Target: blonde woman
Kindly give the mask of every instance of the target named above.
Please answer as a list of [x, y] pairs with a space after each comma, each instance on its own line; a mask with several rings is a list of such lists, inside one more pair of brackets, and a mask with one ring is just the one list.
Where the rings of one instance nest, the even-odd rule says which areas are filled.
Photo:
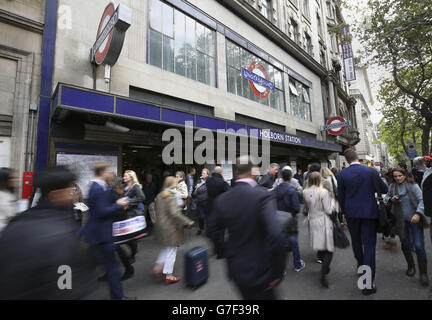
[[141, 205], [145, 200], [145, 196], [142, 191], [142, 187], [138, 180], [137, 176], [135, 172], [131, 170], [127, 170], [124, 174], [123, 180], [125, 184], [124, 189], [124, 196], [125, 196], [130, 198], [129, 203], [127, 210], [128, 217], [133, 217], [142, 214], [142, 210]]
[[344, 228], [346, 224], [343, 216], [338, 202], [337, 187], [337, 180], [333, 173], [330, 169], [326, 168], [322, 168], [321, 171], [322, 180], [323, 186], [329, 193], [335, 204], [335, 210], [338, 214], [338, 219], [340, 223], [342, 228]]
[[330, 264], [334, 250], [333, 231], [333, 224], [330, 217], [334, 208], [334, 201], [331, 197], [329, 192], [323, 187], [320, 172], [313, 172], [308, 177], [307, 188], [303, 191], [304, 201], [308, 214], [310, 242], [313, 249], [317, 251], [319, 255], [322, 259], [321, 276], [320, 280], [323, 287], [328, 288], [328, 283], [326, 276], [330, 270]]
[[165, 180], [162, 193], [161, 191], [156, 198], [156, 222], [155, 226], [156, 232], [156, 239], [162, 243], [165, 247], [161, 251], [156, 261], [153, 272], [156, 277], [164, 275], [166, 284], [171, 284], [180, 281], [181, 278], [173, 275], [173, 270], [176, 258], [177, 247], [184, 243], [184, 227], [190, 228], [195, 223], [180, 212], [178, 202], [180, 198], [179, 194], [176, 191], [177, 181], [176, 177], [168, 176]]
[[183, 210], [185, 208], [186, 204], [186, 200], [188, 197], [188, 189], [186, 184], [184, 180], [185, 180], [185, 173], [182, 171], [177, 171], [176, 174], [176, 178], [178, 183], [176, 189], [180, 196], [183, 201], [181, 203], [181, 208], [179, 209]]

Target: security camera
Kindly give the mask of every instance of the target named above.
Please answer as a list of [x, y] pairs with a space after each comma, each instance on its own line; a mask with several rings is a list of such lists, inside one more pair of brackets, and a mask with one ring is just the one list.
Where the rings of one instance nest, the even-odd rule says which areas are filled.
[[105, 126], [113, 130], [120, 132], [125, 133], [129, 131], [130, 131], [130, 129], [126, 127], [116, 124], [110, 121], [107, 121], [105, 124]]

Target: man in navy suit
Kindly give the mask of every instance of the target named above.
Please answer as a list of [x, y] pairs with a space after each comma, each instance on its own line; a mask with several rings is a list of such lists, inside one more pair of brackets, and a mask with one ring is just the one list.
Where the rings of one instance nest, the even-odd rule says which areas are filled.
[[115, 251], [114, 242], [112, 234], [112, 225], [115, 219], [118, 215], [118, 209], [122, 207], [126, 207], [128, 203], [124, 198], [120, 199], [115, 203], [110, 202], [110, 195], [108, 189], [107, 180], [111, 175], [108, 164], [101, 162], [97, 162], [94, 167], [96, 177], [91, 185], [88, 196], [88, 205], [89, 209], [88, 216], [88, 221], [84, 228], [84, 238], [86, 242], [94, 244], [97, 257], [101, 264], [105, 267], [106, 275], [110, 288], [110, 295], [112, 300], [120, 300], [124, 298], [123, 295], [121, 280], [117, 262], [115, 258]]
[[281, 280], [285, 271], [286, 255], [284, 248], [284, 237], [280, 226], [277, 221], [276, 214], [276, 206], [271, 194], [264, 188], [258, 187], [255, 178], [259, 173], [258, 167], [253, 166], [250, 156], [242, 156], [237, 159], [236, 169], [237, 179], [235, 185], [229, 190], [221, 195], [215, 200], [211, 220], [208, 226], [208, 233], [228, 231], [228, 239], [224, 247], [224, 237], [215, 239], [215, 245], [219, 251], [225, 247], [229, 277], [236, 284], [245, 300], [270, 300], [277, 299], [273, 289]]
[[[338, 195], [340, 205], [348, 223], [348, 227], [351, 235], [353, 252], [359, 266], [364, 265], [371, 266], [373, 287], [363, 289], [362, 292], [366, 296], [376, 292], [376, 287], [374, 283], [375, 275], [375, 259], [378, 219], [378, 208], [375, 193], [379, 191], [380, 193], [384, 194], [388, 192], [388, 187], [379, 176], [377, 171], [366, 166], [362, 166], [359, 162], [358, 156], [353, 149], [348, 149], [343, 153], [349, 165], [349, 167], [341, 171], [337, 177], [338, 185]], [[377, 180], [380, 190], [375, 190], [373, 174]]]

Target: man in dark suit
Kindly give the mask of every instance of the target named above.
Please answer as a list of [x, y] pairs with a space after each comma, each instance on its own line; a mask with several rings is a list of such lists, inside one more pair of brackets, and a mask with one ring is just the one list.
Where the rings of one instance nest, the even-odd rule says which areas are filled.
[[272, 163], [269, 168], [267, 173], [260, 179], [259, 184], [260, 185], [268, 189], [272, 189], [280, 167], [277, 163]]
[[79, 226], [75, 220], [72, 212], [75, 175], [65, 167], [55, 167], [45, 169], [37, 173], [35, 179], [35, 186], [40, 189], [41, 198], [36, 206], [16, 216], [2, 232], [0, 239], [0, 300], [6, 299], [21, 300], [66, 300], [85, 299], [97, 289], [95, 279], [96, 263], [90, 253], [90, 247], [82, 243], [77, 236]]
[[[212, 214], [214, 218], [208, 227], [210, 233], [217, 231], [228, 232], [228, 239], [225, 245], [229, 277], [236, 284], [245, 300], [265, 300], [276, 299], [274, 288], [281, 280], [285, 271], [286, 255], [284, 248], [284, 238], [281, 227], [276, 220], [276, 207], [271, 194], [265, 189], [260, 187], [256, 188], [257, 184], [255, 178], [259, 173], [258, 167], [254, 166], [249, 156], [242, 156], [237, 159], [236, 168], [237, 178], [235, 186], [221, 195], [215, 200]], [[219, 238], [215, 246], [223, 248], [224, 244]]]
[[119, 199], [116, 203], [111, 203], [108, 188], [106, 181], [111, 176], [111, 172], [107, 163], [99, 162], [94, 164], [95, 175], [96, 177], [91, 185], [88, 195], [88, 205], [89, 209], [88, 216], [88, 221], [84, 228], [84, 239], [89, 243], [94, 244], [97, 257], [100, 263], [105, 267], [106, 275], [110, 288], [110, 295], [112, 300], [117, 300], [124, 299], [123, 294], [119, 269], [118, 264], [115, 258], [115, 253], [114, 240], [112, 234], [112, 225], [118, 215], [118, 208], [125, 207], [129, 204], [124, 198]]
[[[213, 170], [211, 177], [207, 178], [206, 183], [208, 195], [208, 199], [206, 211], [206, 225], [208, 225], [213, 218], [212, 214], [213, 204], [216, 198], [225, 192], [229, 190], [229, 185], [224, 179], [222, 175], [222, 169], [220, 166], [216, 166]], [[207, 231], [207, 235], [215, 244], [215, 238], [220, 238], [219, 242], [221, 243], [223, 241], [224, 233], [222, 232], [218, 232], [211, 234]], [[224, 248], [217, 248], [215, 245], [215, 254], [217, 255], [217, 259], [222, 259], [224, 256]]]
[[[379, 216], [377, 202], [375, 195], [378, 191], [383, 194], [388, 193], [388, 187], [379, 176], [377, 170], [361, 165], [359, 162], [358, 156], [353, 149], [348, 149], [343, 153], [350, 166], [338, 174], [338, 193], [339, 201], [342, 211], [346, 218], [351, 236], [354, 255], [357, 261], [358, 267], [362, 265], [371, 266], [373, 287], [363, 289], [362, 292], [365, 296], [376, 292], [376, 287], [374, 283], [375, 275], [375, 259], [378, 219]], [[377, 179], [380, 190], [375, 190], [374, 183], [374, 179]]]

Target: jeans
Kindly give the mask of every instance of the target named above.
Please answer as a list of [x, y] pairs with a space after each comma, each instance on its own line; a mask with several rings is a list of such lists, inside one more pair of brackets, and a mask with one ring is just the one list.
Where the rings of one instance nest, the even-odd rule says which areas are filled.
[[411, 224], [410, 221], [405, 221], [404, 229], [405, 235], [405, 241], [401, 242], [402, 250], [405, 251], [411, 251], [414, 245], [415, 251], [417, 256], [420, 261], [426, 261], [427, 259], [424, 244], [424, 237], [423, 228], [418, 224]]
[[290, 234], [286, 233], [286, 239], [287, 249], [290, 250], [291, 248], [293, 255], [293, 264], [295, 269], [297, 269], [301, 268], [301, 258], [299, 248], [298, 237], [298, 233], [294, 233]]

